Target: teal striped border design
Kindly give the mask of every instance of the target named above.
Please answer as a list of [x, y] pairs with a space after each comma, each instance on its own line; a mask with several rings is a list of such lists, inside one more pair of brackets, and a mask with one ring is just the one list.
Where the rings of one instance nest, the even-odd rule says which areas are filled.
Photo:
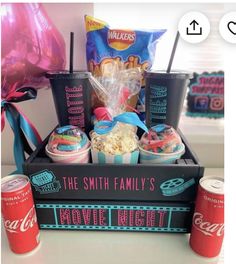
[[136, 206], [117, 205], [88, 205], [68, 204], [38, 204], [37, 202], [36, 207], [37, 208], [57, 208], [80, 209], [118, 209], [137, 210], [160, 210], [171, 211], [188, 212], [190, 211], [190, 207], [174, 207], [168, 206], [170, 207], [154, 206], [142, 206], [134, 205]]
[[[45, 229], [56, 229], [79, 230], [107, 230], [116, 231], [114, 230], [121, 231], [132, 231], [165, 232], [178, 232], [183, 233], [187, 232], [187, 228], [174, 228], [170, 227], [172, 219], [172, 212], [190, 212], [190, 207], [175, 207], [167, 206], [169, 207], [163, 206], [154, 206], [124, 205], [95, 205], [63, 204], [41, 204], [37, 203], [35, 208], [42, 209], [53, 209], [54, 213], [55, 220], [55, 224], [40, 224], [40, 228]], [[111, 226], [111, 217], [113, 208], [114, 209], [138, 210], [156, 210], [154, 211], [160, 210], [169, 212], [168, 221], [168, 225], [164, 227], [140, 227], [118, 226]], [[109, 210], [109, 217], [108, 222], [109, 226], [100, 226], [78, 225], [62, 225], [58, 224], [56, 212], [56, 208], [73, 209], [105, 209]]]
[[187, 232], [187, 229], [185, 228], [170, 228], [164, 227], [166, 228], [154, 227], [127, 227], [121, 226], [123, 227], [117, 226], [94, 226], [74, 225], [54, 225], [40, 224], [40, 228], [45, 229], [56, 229], [83, 230], [108, 230], [115, 231], [113, 230], [125, 231], [134, 231], [153, 232], [157, 231], [160, 232]]

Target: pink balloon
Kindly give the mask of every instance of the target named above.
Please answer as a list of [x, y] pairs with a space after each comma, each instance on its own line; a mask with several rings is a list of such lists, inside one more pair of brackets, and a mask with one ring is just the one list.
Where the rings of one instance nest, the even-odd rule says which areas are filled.
[[7, 4], [1, 4], [1, 37], [2, 41], [1, 46], [1, 60], [2, 82], [1, 86], [2, 92], [2, 98], [5, 98], [13, 89], [17, 89], [24, 86], [30, 86], [38, 89], [49, 85], [48, 80], [44, 76], [47, 71], [62, 70], [65, 68], [65, 41], [48, 16], [42, 4], [32, 3], [15, 3]]

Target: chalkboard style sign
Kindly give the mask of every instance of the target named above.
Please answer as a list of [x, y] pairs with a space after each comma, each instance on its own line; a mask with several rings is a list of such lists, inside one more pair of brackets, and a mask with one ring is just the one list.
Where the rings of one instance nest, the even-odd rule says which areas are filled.
[[218, 72], [210, 72], [212, 73], [207, 72], [201, 73], [203, 74], [194, 73], [194, 77], [190, 80], [189, 89], [187, 97], [187, 111], [186, 115], [194, 117], [220, 118], [224, 117], [224, 74], [223, 70]]
[[38, 221], [40, 229], [75, 230], [121, 231], [135, 231], [158, 232], [186, 233], [190, 232], [192, 215], [193, 213], [193, 204], [189, 203], [173, 203], [129, 202], [101, 201], [97, 202], [91, 201], [57, 201], [43, 200], [41, 201], [36, 201], [36, 209]]

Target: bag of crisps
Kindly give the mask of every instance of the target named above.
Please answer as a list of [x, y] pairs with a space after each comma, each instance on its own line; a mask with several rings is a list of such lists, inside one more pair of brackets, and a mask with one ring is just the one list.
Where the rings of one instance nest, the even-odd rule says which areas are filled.
[[[86, 51], [88, 70], [92, 73], [94, 77], [99, 77], [101, 76], [112, 80], [112, 74], [118, 70], [122, 70], [134, 68], [139, 68], [143, 71], [151, 68], [155, 57], [156, 45], [161, 37], [166, 31], [166, 29], [150, 30], [115, 29], [111, 29], [107, 23], [90, 16], [85, 16], [85, 20], [87, 36]], [[134, 96], [131, 100], [132, 107], [136, 106], [138, 96]], [[144, 86], [144, 80], [142, 80], [142, 86]]]

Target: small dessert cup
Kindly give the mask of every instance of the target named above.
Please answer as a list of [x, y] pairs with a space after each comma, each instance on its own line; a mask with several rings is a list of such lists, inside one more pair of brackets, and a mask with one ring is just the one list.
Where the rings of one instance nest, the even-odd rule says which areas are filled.
[[182, 143], [176, 151], [171, 153], [157, 153], [150, 151], [145, 150], [141, 147], [139, 145], [140, 155], [140, 163], [145, 164], [172, 164], [176, 162], [176, 160], [180, 158], [185, 152], [185, 145]]

